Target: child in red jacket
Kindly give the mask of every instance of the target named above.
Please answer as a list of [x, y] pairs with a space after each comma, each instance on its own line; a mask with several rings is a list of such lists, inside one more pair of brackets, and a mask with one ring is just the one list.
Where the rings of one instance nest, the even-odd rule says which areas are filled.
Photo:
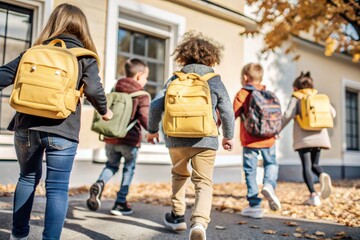
[[[259, 152], [261, 153], [264, 163], [264, 184], [261, 193], [268, 199], [270, 208], [274, 211], [279, 210], [281, 206], [280, 202], [275, 194], [276, 183], [278, 175], [278, 166], [276, 161], [275, 148], [275, 137], [256, 137], [247, 132], [244, 125], [244, 121], [241, 121], [240, 128], [240, 138], [243, 149], [243, 164], [247, 187], [247, 199], [249, 203], [249, 206], [241, 211], [241, 215], [256, 218], [263, 218], [263, 210], [260, 206], [262, 200], [258, 196], [258, 186], [256, 180], [256, 172]], [[261, 85], [263, 74], [263, 70], [260, 64], [250, 63], [243, 67], [241, 75], [241, 79], [243, 87], [251, 85], [250, 86], [260, 90], [266, 89], [264, 85]], [[233, 103], [233, 107], [235, 115], [235, 119], [240, 116], [246, 116], [249, 106], [249, 102], [251, 91], [243, 88], [237, 93]]]

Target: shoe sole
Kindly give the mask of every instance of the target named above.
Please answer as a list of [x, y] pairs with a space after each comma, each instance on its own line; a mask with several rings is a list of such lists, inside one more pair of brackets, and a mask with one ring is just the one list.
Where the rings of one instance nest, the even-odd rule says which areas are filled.
[[248, 214], [240, 213], [241, 216], [248, 217], [256, 219], [260, 219], [263, 218], [263, 214], [254, 215]]
[[101, 206], [101, 202], [99, 198], [100, 194], [99, 188], [96, 186], [92, 186], [90, 189], [90, 197], [87, 201], [87, 206], [90, 210], [95, 211]]
[[267, 200], [268, 200], [270, 209], [274, 211], [277, 211], [281, 209], [281, 205], [279, 200], [278, 200], [276, 196], [275, 196], [271, 193], [265, 189], [264, 188], [261, 192]]
[[321, 197], [324, 199], [328, 198], [330, 196], [332, 189], [331, 179], [329, 175], [325, 174], [327, 175], [322, 174], [319, 180], [321, 185]]
[[204, 236], [204, 233], [200, 230], [196, 229], [192, 231], [191, 230], [190, 236], [190, 240], [206, 240], [206, 236]]
[[187, 225], [186, 222], [181, 223], [177, 224], [173, 224], [166, 221], [166, 219], [164, 219], [164, 223], [167, 228], [174, 231], [180, 231], [185, 230], [187, 229]]
[[122, 212], [114, 210], [111, 210], [110, 213], [117, 216], [130, 215], [134, 212], [132, 211], [126, 212]]

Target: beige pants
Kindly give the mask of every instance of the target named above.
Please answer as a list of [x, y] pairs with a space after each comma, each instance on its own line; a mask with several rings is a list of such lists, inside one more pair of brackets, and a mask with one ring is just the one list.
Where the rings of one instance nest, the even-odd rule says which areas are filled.
[[195, 187], [195, 203], [191, 218], [191, 227], [196, 223], [202, 223], [206, 229], [210, 219], [210, 215], [212, 203], [212, 194], [213, 190], [212, 186], [213, 182], [212, 181], [216, 151], [212, 149], [204, 148], [179, 147], [175, 148], [170, 148], [169, 151], [173, 166], [172, 171], [172, 194], [171, 198], [172, 204], [172, 211], [177, 215], [184, 215], [186, 208], [185, 198], [186, 182], [190, 174], [187, 167], [191, 158], [192, 173], [191, 176], [191, 180]]

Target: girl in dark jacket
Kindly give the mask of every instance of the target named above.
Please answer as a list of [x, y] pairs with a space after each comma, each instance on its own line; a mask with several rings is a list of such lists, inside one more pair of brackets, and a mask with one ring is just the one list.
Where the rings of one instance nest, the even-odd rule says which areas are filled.
[[[17, 112], [7, 128], [11, 131], [15, 131], [14, 143], [17, 156], [20, 167], [20, 175], [14, 195], [13, 218], [12, 231], [10, 239], [27, 239], [29, 234], [29, 223], [36, 187], [41, 179], [42, 171], [42, 160], [45, 152], [46, 164], [46, 175], [45, 186], [47, 199], [46, 203], [43, 239], [60, 239], [60, 237], [68, 206], [68, 188], [70, 174], [78, 145], [80, 125], [81, 104], [77, 103], [76, 111], [64, 119], [50, 119]], [[64, 41], [67, 48], [80, 47], [96, 52], [89, 30], [85, 15], [79, 8], [68, 4], [62, 4], [54, 9], [46, 25], [34, 45], [47, 44], [50, 40], [58, 38]], [[98, 74], [99, 70], [95, 58], [91, 57], [80, 57], [79, 62], [78, 90], [83, 84], [86, 98], [102, 116], [106, 120], [111, 119], [112, 113], [106, 106], [106, 98]], [[16, 73], [22, 54], [20, 56], [0, 68], [0, 90], [14, 83]]]

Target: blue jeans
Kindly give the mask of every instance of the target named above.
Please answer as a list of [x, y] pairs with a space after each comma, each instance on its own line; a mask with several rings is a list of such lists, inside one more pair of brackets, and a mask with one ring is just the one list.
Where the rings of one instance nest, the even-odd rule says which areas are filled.
[[138, 151], [138, 148], [136, 147], [126, 145], [106, 144], [105, 148], [107, 157], [108, 159], [105, 167], [102, 171], [97, 181], [104, 181], [104, 183], [108, 182], [111, 178], [119, 169], [121, 158], [124, 157], [124, 161], [122, 179], [120, 189], [117, 194], [116, 203], [125, 203], [127, 194], [128, 196], [129, 189], [134, 173]]
[[78, 143], [54, 134], [43, 132], [28, 130], [17, 130], [14, 136], [15, 148], [20, 168], [20, 176], [15, 190], [13, 212], [13, 223], [12, 234], [17, 237], [26, 237], [29, 233], [29, 222], [33, 204], [36, 186], [38, 185], [42, 175], [42, 163], [44, 151], [46, 155], [46, 178], [45, 182], [46, 194], [46, 204], [44, 226], [43, 239], [60, 239], [62, 229], [66, 216], [68, 205], [68, 192], [69, 178], [77, 148]]
[[278, 166], [276, 160], [276, 155], [275, 143], [272, 147], [268, 148], [251, 148], [243, 147], [243, 164], [245, 175], [247, 187], [247, 199], [251, 207], [259, 206], [261, 202], [261, 198], [258, 197], [258, 186], [256, 181], [256, 177], [258, 158], [259, 151], [263, 157], [264, 171], [264, 176], [263, 183], [264, 185], [269, 184], [275, 189], [278, 176]]

